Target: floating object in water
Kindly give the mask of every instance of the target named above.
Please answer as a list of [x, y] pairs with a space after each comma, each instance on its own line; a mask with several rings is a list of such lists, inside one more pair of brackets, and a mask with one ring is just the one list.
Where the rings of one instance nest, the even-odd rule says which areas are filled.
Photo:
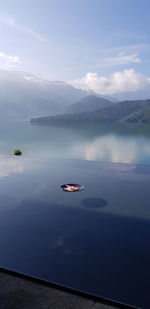
[[83, 186], [79, 184], [63, 184], [65, 185], [61, 185], [61, 189], [64, 191], [69, 192], [73, 192], [80, 191], [84, 189], [84, 186]]

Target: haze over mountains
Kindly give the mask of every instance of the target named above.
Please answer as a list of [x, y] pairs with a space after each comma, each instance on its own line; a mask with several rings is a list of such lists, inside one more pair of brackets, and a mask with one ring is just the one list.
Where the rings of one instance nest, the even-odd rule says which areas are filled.
[[89, 94], [87, 91], [79, 90], [73, 87], [65, 82], [61, 81], [50, 81], [41, 79], [29, 73], [24, 72], [0, 70], [0, 119], [24, 119], [29, 118], [34, 116], [51, 115], [61, 113], [67, 111], [68, 106], [81, 99]]
[[69, 110], [70, 113], [91, 112], [96, 110], [99, 109], [99, 110], [114, 104], [115, 103], [111, 101], [102, 97], [99, 97], [95, 95], [90, 95], [83, 98], [77, 102], [71, 105], [68, 110]]
[[[0, 119], [6, 120], [19, 120], [40, 117], [51, 122], [56, 121], [71, 121], [67, 119], [82, 121], [83, 119], [90, 120], [98, 119], [101, 121], [130, 121], [134, 122], [138, 120], [142, 122], [143, 116], [148, 122], [149, 116], [149, 106], [150, 102], [147, 100], [122, 102], [117, 103], [117, 99], [106, 96], [101, 96], [93, 92], [74, 88], [69, 83], [61, 81], [50, 81], [41, 79], [29, 73], [24, 72], [0, 70]], [[57, 117], [48, 117], [58, 115]]]
[[43, 117], [37, 118], [30, 120], [34, 123], [45, 124], [56, 125], [73, 124], [90, 123], [88, 122], [97, 123], [129, 123], [146, 124], [150, 124], [150, 100], [138, 100], [136, 101], [126, 101], [115, 103], [112, 104], [104, 108], [89, 112], [76, 113], [60, 115], [48, 117]]

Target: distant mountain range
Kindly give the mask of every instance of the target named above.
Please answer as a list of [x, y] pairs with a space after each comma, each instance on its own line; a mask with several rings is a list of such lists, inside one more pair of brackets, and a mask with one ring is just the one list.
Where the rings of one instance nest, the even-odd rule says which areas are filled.
[[[95, 93], [74, 88], [74, 87], [67, 83], [62, 81], [54, 81], [44, 80], [37, 77], [29, 73], [24, 72], [0, 70], [0, 119], [13, 119], [11, 120], [20, 119], [24, 119], [39, 116], [54, 115], [68, 112], [71, 105], [89, 95], [93, 94]], [[110, 100], [114, 100], [112, 97]]]
[[150, 100], [137, 100], [135, 101], [125, 101], [116, 103], [112, 103], [108, 106], [107, 107], [90, 112], [75, 113], [69, 114], [59, 115], [51, 117], [43, 117], [30, 120], [34, 123], [55, 125], [82, 123], [96, 122], [103, 123], [131, 123], [146, 124], [150, 124]]
[[90, 121], [109, 122], [113, 122], [117, 123], [120, 122], [149, 123], [150, 114], [149, 110], [150, 106], [150, 100], [133, 100], [118, 102], [116, 98], [97, 94], [91, 91], [80, 90], [75, 88], [68, 83], [61, 81], [50, 81], [41, 79], [29, 73], [24, 72], [0, 70], [0, 120], [18, 120], [34, 118], [36, 119], [32, 121], [43, 123], [62, 123]]
[[84, 97], [89, 93], [85, 91], [76, 89], [67, 83], [63, 82], [56, 81], [52, 82], [38, 78], [30, 73], [9, 71], [0, 70], [0, 119], [16, 119], [29, 118], [34, 116], [51, 115], [64, 112], [68, 109], [66, 108], [70, 105]]
[[83, 98], [79, 101], [71, 105], [68, 110], [71, 113], [76, 113], [89, 112], [102, 109], [106, 107], [110, 106], [114, 104], [114, 102], [110, 101], [109, 100], [102, 97], [99, 97], [94, 95], [90, 95]]

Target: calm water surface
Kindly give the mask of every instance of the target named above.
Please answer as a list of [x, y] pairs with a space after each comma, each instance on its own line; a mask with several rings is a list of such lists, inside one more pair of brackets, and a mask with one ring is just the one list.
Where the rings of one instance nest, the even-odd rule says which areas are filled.
[[[8, 268], [67, 286], [125, 303], [132, 304], [144, 309], [150, 309], [149, 287], [150, 283], [150, 248], [149, 244], [150, 234], [150, 131], [148, 127], [108, 127], [104, 126], [98, 127], [58, 128], [42, 126], [34, 126], [27, 122], [11, 122], [0, 125], [0, 265]], [[68, 193], [60, 190], [60, 185], [65, 183], [78, 183], [86, 186], [84, 191]], [[23, 149], [23, 157], [15, 157], [11, 155], [15, 148]]]
[[93, 126], [70, 128], [58, 128], [47, 126], [42, 126], [32, 125], [28, 122], [19, 121], [21, 122], [11, 122], [0, 124], [0, 154], [9, 154], [13, 152], [14, 148], [21, 148], [25, 155], [34, 155], [58, 158], [62, 158], [90, 160], [94, 160], [129, 163], [143, 163], [150, 164], [150, 127], [118, 126], [95, 126], [95, 129]]
[[[89, 161], [49, 159], [26, 157], [0, 156], [0, 163], [0, 265], [11, 269], [77, 289], [122, 302], [138, 306], [144, 309], [150, 309], [149, 287], [150, 283], [150, 248], [149, 244], [150, 234], [150, 192], [149, 188], [150, 180], [150, 166], [131, 164], [118, 164]], [[85, 190], [77, 192], [68, 193], [60, 190], [60, 185], [65, 183], [79, 183], [85, 185]]]

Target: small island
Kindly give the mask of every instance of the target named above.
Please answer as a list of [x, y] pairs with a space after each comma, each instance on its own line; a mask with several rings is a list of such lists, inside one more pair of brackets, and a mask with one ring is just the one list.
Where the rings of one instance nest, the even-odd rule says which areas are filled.
[[22, 154], [21, 150], [19, 149], [15, 149], [17, 150], [14, 150], [13, 154], [17, 156], [21, 156]]

